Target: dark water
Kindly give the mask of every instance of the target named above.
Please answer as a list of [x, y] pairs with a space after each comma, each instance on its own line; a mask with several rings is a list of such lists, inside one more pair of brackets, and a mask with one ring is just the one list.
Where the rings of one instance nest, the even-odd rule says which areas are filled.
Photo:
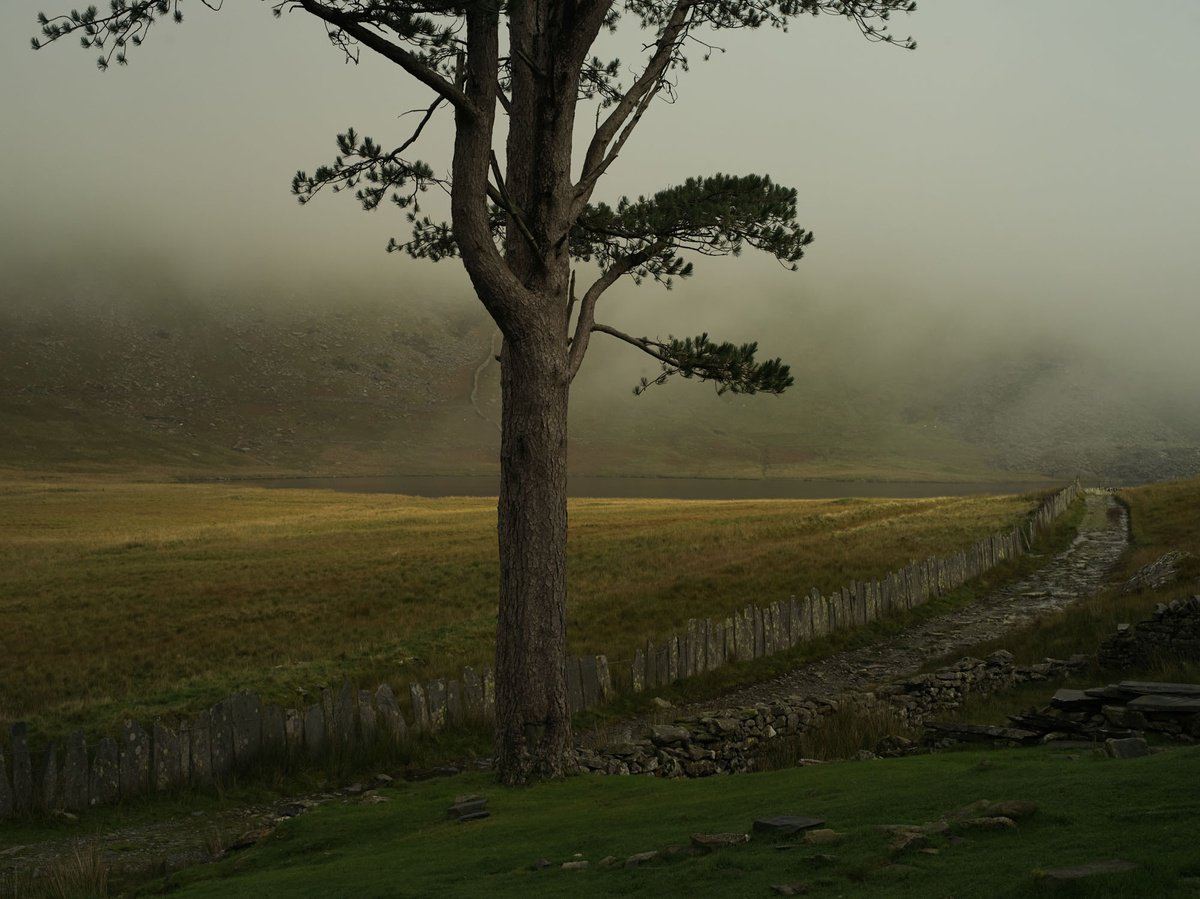
[[[849, 497], [912, 498], [985, 494], [1014, 494], [1057, 485], [1001, 482], [977, 483], [839, 481], [831, 480], [611, 477], [570, 477], [568, 488], [570, 496], [581, 498], [647, 498], [715, 500], [734, 499], [829, 499]], [[326, 489], [342, 492], [388, 493], [428, 497], [457, 496], [495, 496], [498, 492], [498, 478], [490, 476], [378, 476], [369, 477], [248, 479], [244, 482], [270, 488]]]

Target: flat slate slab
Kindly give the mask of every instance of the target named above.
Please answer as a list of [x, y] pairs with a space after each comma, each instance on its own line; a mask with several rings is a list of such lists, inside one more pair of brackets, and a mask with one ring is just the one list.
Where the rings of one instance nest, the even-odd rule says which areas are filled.
[[1104, 701], [1102, 697], [1093, 696], [1082, 690], [1062, 688], [1056, 691], [1049, 702], [1053, 707], [1066, 710], [1083, 709], [1091, 709], [1100, 704]]
[[1101, 700], [1109, 700], [1124, 701], [1135, 694], [1125, 691], [1118, 686], [1110, 684], [1105, 686], [1099, 687], [1086, 688], [1083, 692], [1088, 696]]
[[954, 738], [963, 742], [980, 742], [1003, 741], [1018, 743], [1032, 743], [1040, 739], [1040, 734], [1027, 730], [990, 725], [930, 721], [925, 723], [926, 730]]
[[1200, 712], [1200, 695], [1194, 696], [1166, 695], [1152, 694], [1140, 696], [1126, 704], [1126, 708], [1142, 712], [1167, 712], [1187, 714], [1192, 714]]
[[1200, 684], [1129, 681], [1121, 681], [1118, 686], [1121, 690], [1138, 695], [1153, 694], [1161, 694], [1179, 696], [1188, 696], [1200, 698]]
[[756, 819], [753, 823], [753, 831], [759, 833], [772, 833], [782, 835], [786, 835], [806, 830], [822, 827], [826, 822], [822, 819], [800, 816], [792, 816], [784, 815]]
[[1111, 859], [1072, 866], [1066, 866], [1044, 870], [1039, 873], [1039, 880], [1046, 882], [1062, 882], [1136, 870], [1139, 866], [1134, 863], [1119, 859]]
[[1124, 739], [1109, 739], [1105, 741], [1105, 754], [1111, 758], [1118, 759], [1124, 759], [1142, 757], [1149, 755], [1149, 746], [1144, 738], [1126, 738]]

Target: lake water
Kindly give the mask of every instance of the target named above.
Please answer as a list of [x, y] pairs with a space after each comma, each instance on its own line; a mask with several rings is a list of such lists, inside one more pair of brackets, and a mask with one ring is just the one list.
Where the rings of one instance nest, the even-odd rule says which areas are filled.
[[[837, 481], [833, 480], [613, 477], [576, 476], [568, 479], [569, 496], [581, 498], [647, 498], [715, 500], [738, 499], [829, 499], [849, 497], [912, 498], [988, 494], [1015, 494], [1062, 485], [1000, 482], [979, 483]], [[378, 476], [364, 477], [246, 479], [246, 483], [272, 488], [324, 489], [342, 492], [388, 493], [428, 497], [455, 496], [489, 497], [497, 495], [499, 480], [494, 476]]]

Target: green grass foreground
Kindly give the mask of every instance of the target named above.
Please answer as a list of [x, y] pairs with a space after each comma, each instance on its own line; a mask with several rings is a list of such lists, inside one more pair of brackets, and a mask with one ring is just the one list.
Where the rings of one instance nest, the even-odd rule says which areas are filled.
[[[151, 888], [183, 897], [434, 897], [627, 896], [768, 897], [773, 884], [805, 882], [813, 895], [848, 897], [1022, 897], [1037, 896], [1156, 897], [1195, 896], [1200, 853], [1190, 826], [1200, 815], [1200, 793], [1190, 788], [1200, 767], [1200, 749], [1192, 747], [1121, 762], [1084, 750], [1025, 750], [949, 753], [885, 761], [850, 762], [742, 776], [685, 781], [588, 776], [517, 790], [500, 789], [485, 774], [402, 786], [382, 791], [390, 802], [330, 804], [282, 824], [267, 841], [216, 864], [186, 870]], [[896, 856], [878, 825], [927, 823], [979, 799], [1033, 799], [1040, 809], [1015, 830], [988, 832], [955, 828], [927, 843], [936, 855], [910, 850]], [[808, 846], [797, 838], [767, 837], [702, 856], [672, 855], [629, 869], [623, 863], [632, 854], [688, 844], [691, 833], [749, 832], [754, 818], [780, 814], [820, 817], [846, 837], [836, 845]], [[1138, 872], [1103, 877], [1084, 888], [1048, 889], [1035, 880], [1040, 869], [1117, 857], [1140, 864]], [[447, 819], [447, 807], [463, 792], [486, 796], [493, 817], [462, 825]], [[563, 870], [560, 864], [581, 858], [590, 862], [586, 870]], [[551, 863], [540, 871], [532, 867], [541, 858]]]
[[[237, 687], [253, 687], [275, 701], [293, 702], [297, 691], [350, 678], [364, 685], [454, 675], [465, 665], [486, 666], [492, 656], [498, 574], [494, 500], [466, 498], [427, 499], [219, 485], [131, 484], [92, 478], [0, 479], [0, 724], [27, 719], [39, 734], [54, 735], [74, 727], [109, 731], [125, 717], [146, 719], [205, 707]], [[1016, 522], [1037, 503], [1037, 495], [906, 500], [758, 501], [575, 500], [571, 503], [569, 629], [571, 652], [606, 652], [617, 669], [637, 645], [682, 629], [688, 618], [724, 616], [735, 609], [886, 574], [913, 559], [945, 554]]]

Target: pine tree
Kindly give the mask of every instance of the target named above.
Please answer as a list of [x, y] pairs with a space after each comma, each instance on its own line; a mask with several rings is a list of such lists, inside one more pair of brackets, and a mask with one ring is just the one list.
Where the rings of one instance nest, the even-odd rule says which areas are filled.
[[[672, 91], [693, 47], [712, 47], [702, 36], [728, 29], [785, 28], [800, 16], [834, 15], [852, 22], [868, 40], [914, 47], [889, 32], [890, 16], [915, 9], [909, 0], [270, 0], [275, 14], [303, 13], [324, 22], [333, 46], [355, 61], [364, 50], [379, 55], [429, 89], [432, 99], [409, 138], [390, 149], [351, 128], [338, 136], [334, 161], [293, 177], [292, 190], [304, 204], [322, 190], [349, 191], [367, 211], [389, 201], [405, 212], [412, 233], [387, 248], [431, 261], [460, 258], [479, 298], [503, 334], [501, 472], [498, 525], [501, 566], [496, 651], [496, 753], [499, 776], [506, 784], [562, 775], [575, 769], [565, 678], [567, 410], [569, 389], [594, 333], [608, 334], [643, 350], [661, 363], [661, 374], [638, 385], [639, 392], [674, 375], [714, 382], [720, 391], [781, 393], [794, 382], [780, 359], [758, 361], [756, 344], [716, 343], [705, 334], [682, 339], [633, 336], [596, 319], [601, 296], [622, 277], [664, 284], [693, 275], [689, 256], [734, 255], [751, 246], [794, 268], [813, 236], [796, 222], [796, 192], [759, 175], [695, 177], [648, 197], [621, 198], [614, 207], [591, 198], [657, 96]], [[182, 22], [185, 0], [113, 0], [104, 15], [93, 7], [39, 20], [42, 31], [35, 48], [71, 35], [99, 54], [99, 68], [122, 63], [163, 18]], [[430, 119], [443, 110], [453, 112], [455, 137], [449, 178], [410, 154]], [[639, 26], [652, 36], [630, 84], [621, 81], [621, 61], [595, 56], [594, 45], [603, 32]], [[422, 211], [420, 201], [429, 188], [444, 188], [450, 195], [450, 222], [438, 222]], [[576, 159], [575, 124], [581, 104], [595, 111], [596, 128]], [[595, 279], [577, 293], [576, 278]]]

